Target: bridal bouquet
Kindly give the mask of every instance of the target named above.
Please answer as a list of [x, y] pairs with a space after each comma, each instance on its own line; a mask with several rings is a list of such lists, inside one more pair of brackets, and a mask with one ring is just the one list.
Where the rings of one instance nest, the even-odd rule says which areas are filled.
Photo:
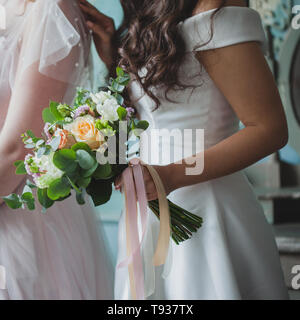
[[[30, 210], [35, 210], [35, 198], [37, 198], [44, 211], [49, 208], [57, 201], [62, 201], [71, 196], [71, 191], [75, 191], [77, 203], [82, 206], [85, 202], [84, 197], [85, 192], [91, 197], [95, 206], [101, 205], [109, 201], [112, 193], [112, 186], [115, 178], [123, 172], [128, 166], [126, 150], [130, 136], [134, 134], [139, 137], [139, 133], [149, 127], [147, 121], [139, 121], [135, 116], [135, 112], [133, 108], [125, 106], [122, 93], [131, 79], [121, 68], [117, 68], [117, 79], [110, 79], [110, 85], [100, 92], [94, 93], [79, 88], [73, 106], [50, 101], [49, 107], [43, 110], [43, 119], [45, 123], [43, 137], [37, 137], [30, 129], [21, 136], [26, 148], [32, 151], [26, 155], [25, 160], [15, 161], [17, 175], [29, 175], [33, 181], [27, 180], [22, 195], [12, 194], [3, 198], [5, 202], [11, 209], [26, 208]], [[172, 239], [178, 244], [188, 238], [201, 227], [202, 219], [177, 206], [169, 201], [171, 220]], [[160, 218], [158, 200], [148, 202], [149, 206], [158, 218]], [[115, 141], [114, 153], [109, 148], [109, 141]], [[120, 153], [120, 144], [124, 144], [124, 151]], [[109, 161], [114, 156], [117, 161]], [[125, 139], [120, 138], [125, 135]]]

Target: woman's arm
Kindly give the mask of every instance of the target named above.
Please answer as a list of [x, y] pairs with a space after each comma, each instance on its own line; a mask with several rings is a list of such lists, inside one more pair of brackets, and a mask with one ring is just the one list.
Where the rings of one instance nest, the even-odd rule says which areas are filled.
[[[0, 134], [0, 197], [8, 195], [14, 191], [25, 177], [15, 175], [14, 161], [24, 159], [25, 154], [30, 151], [25, 149], [21, 139], [21, 134], [30, 129], [38, 136], [43, 132], [42, 110], [49, 105], [49, 101], [63, 101], [67, 89], [70, 84], [67, 83], [74, 74], [74, 65], [78, 61], [83, 50], [90, 50], [78, 44], [72, 48], [67, 56], [55, 65], [51, 66], [52, 73], [59, 75], [64, 75], [65, 83], [46, 76], [40, 73], [39, 68], [40, 61], [35, 62], [25, 70], [21, 58], [19, 63], [15, 77], [16, 79], [12, 93], [8, 110], [4, 125]], [[35, 26], [39, 26], [40, 20], [39, 11], [37, 11], [24, 31], [23, 41], [20, 55], [21, 57], [29, 52], [36, 56], [37, 54], [34, 50], [39, 48], [29, 48], [32, 43], [33, 32], [36, 33]], [[76, 72], [80, 73], [80, 68], [76, 68]], [[41, 41], [44, 39], [41, 34]]]
[[42, 110], [48, 105], [50, 100], [57, 101], [62, 101], [64, 95], [66, 91], [67, 85], [63, 83], [40, 74], [38, 70], [38, 63], [35, 63], [20, 77], [14, 87], [5, 123], [0, 134], [0, 196], [4, 196], [14, 191], [24, 177], [15, 175], [15, 169], [13, 165], [13, 161], [24, 159], [25, 154], [30, 151], [25, 149], [21, 139], [21, 134], [30, 129], [40, 136], [43, 129], [42, 114]]
[[[196, 155], [199, 161], [204, 155], [204, 169], [202, 173], [197, 175], [186, 175], [186, 168], [192, 167], [183, 162], [182, 164], [175, 163], [165, 166], [156, 166], [168, 193], [178, 188], [203, 182], [230, 174], [245, 168], [281, 148], [288, 142], [287, 124], [280, 97], [273, 77], [259, 46], [257, 42], [249, 42], [215, 50], [205, 51], [198, 54], [198, 58], [204, 66], [210, 76], [226, 98], [245, 127], [233, 135], [212, 147], [205, 150], [203, 154]], [[145, 180], [148, 198], [152, 200], [157, 198], [155, 188], [149, 173], [145, 169]], [[120, 188], [120, 181], [115, 187]]]

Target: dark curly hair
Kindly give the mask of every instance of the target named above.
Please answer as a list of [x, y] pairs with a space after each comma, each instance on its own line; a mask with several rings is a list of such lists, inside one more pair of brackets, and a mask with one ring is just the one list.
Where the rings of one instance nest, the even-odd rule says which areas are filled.
[[[177, 27], [178, 23], [191, 16], [199, 0], [120, 0], [124, 11], [124, 18], [123, 23], [117, 33], [117, 39], [119, 47], [119, 64], [139, 82], [145, 93], [151, 97], [155, 102], [157, 108], [161, 103], [151, 90], [151, 87], [155, 87], [163, 85], [166, 88], [165, 95], [168, 100], [168, 92], [174, 88], [185, 89], [186, 85], [180, 83], [178, 75], [179, 69], [184, 59], [186, 50], [185, 42]], [[211, 38], [213, 33], [213, 19], [216, 13], [224, 6], [226, 1], [224, 0], [212, 16], [211, 31]], [[139, 72], [142, 69], [146, 71], [142, 76]], [[205, 44], [199, 44], [200, 47]]]

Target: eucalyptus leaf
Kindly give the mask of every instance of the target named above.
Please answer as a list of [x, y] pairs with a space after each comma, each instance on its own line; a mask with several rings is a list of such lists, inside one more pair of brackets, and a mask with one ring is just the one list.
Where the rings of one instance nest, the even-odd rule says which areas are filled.
[[38, 140], [36, 143], [36, 147], [38, 147], [45, 143], [46, 142], [42, 139]]
[[37, 153], [37, 157], [39, 158], [43, 156], [47, 150], [47, 148], [46, 147], [42, 147], [38, 149]]
[[33, 184], [28, 178], [26, 181], [26, 185], [30, 187], [32, 189], [37, 188], [35, 184]]
[[120, 84], [126, 86], [130, 81], [130, 77], [129, 75], [125, 75], [123, 76], [118, 78], [119, 85]]
[[28, 193], [30, 193], [32, 196], [32, 191], [30, 187], [26, 184], [23, 189], [22, 195]]
[[25, 148], [27, 149], [31, 149], [35, 148], [35, 144], [25, 144]]
[[70, 149], [61, 149], [63, 150], [56, 151], [53, 157], [53, 163], [54, 163], [56, 167], [65, 172], [74, 172], [77, 168], [76, 155], [75, 151], [74, 151]]
[[120, 104], [118, 105], [123, 105], [124, 101], [124, 99], [119, 93], [115, 93], [114, 96], [118, 102]]
[[51, 141], [49, 145], [50, 145], [53, 151], [56, 151], [58, 148], [60, 144], [61, 140], [61, 136], [57, 136], [55, 137], [51, 140]]
[[42, 206], [43, 208], [47, 209], [51, 207], [54, 203], [54, 201], [49, 198], [47, 194], [47, 189], [41, 189], [39, 188], [37, 192], [39, 202]]
[[86, 178], [80, 177], [81, 178], [77, 179], [76, 184], [81, 188], [85, 188], [83, 189], [87, 188], [91, 181], [91, 177]]
[[53, 181], [50, 185], [47, 191], [47, 195], [51, 200], [55, 200], [54, 201], [64, 197], [68, 196], [71, 191], [71, 186], [68, 181], [65, 177], [63, 177]]
[[8, 195], [10, 196], [4, 197], [2, 198], [8, 207], [12, 209], [17, 209], [22, 207], [22, 202], [19, 197], [18, 195], [13, 193], [14, 194]]
[[99, 180], [92, 179], [91, 183], [90, 184], [87, 188], [87, 192], [91, 197], [95, 206], [99, 206], [104, 204], [108, 202], [110, 200], [112, 192], [112, 183], [111, 181]]
[[93, 177], [98, 180], [101, 179], [107, 179], [111, 177], [112, 173], [112, 166], [108, 162], [105, 164], [99, 164], [97, 170], [94, 172]]
[[81, 142], [74, 144], [71, 148], [72, 150], [76, 152], [78, 150], [84, 150], [90, 153], [91, 151], [91, 149], [86, 143]]
[[147, 130], [149, 126], [149, 123], [147, 121], [143, 120], [139, 121], [136, 125], [137, 130], [138, 129]]
[[94, 173], [96, 170], [98, 166], [98, 164], [99, 163], [95, 162], [94, 166], [87, 170], [81, 169], [81, 176], [84, 178], [91, 177]]
[[115, 80], [114, 79], [111, 85], [111, 89], [112, 88], [114, 92], [122, 93], [124, 91], [125, 87], [126, 86], [119, 83]]
[[92, 168], [95, 164], [96, 160], [91, 154], [84, 150], [80, 150], [82, 149], [76, 151], [76, 156], [79, 164], [82, 169], [88, 170]]
[[35, 202], [34, 197], [33, 199], [26, 201], [25, 202], [27, 206], [28, 210], [33, 211], [35, 210]]

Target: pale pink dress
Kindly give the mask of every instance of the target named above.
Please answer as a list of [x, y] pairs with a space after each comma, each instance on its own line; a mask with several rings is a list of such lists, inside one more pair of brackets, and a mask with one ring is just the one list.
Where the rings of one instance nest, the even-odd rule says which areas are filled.
[[[43, 215], [39, 206], [34, 212], [20, 210], [14, 211], [9, 209], [4, 205], [0, 205], [0, 265], [6, 269], [6, 288], [0, 291], [0, 299], [112, 299], [113, 274], [109, 258], [107, 254], [104, 241], [99, 230], [99, 224], [95, 219], [93, 207], [87, 205], [79, 207], [72, 196], [66, 201], [56, 204]], [[19, 76], [29, 83], [33, 78], [26, 79], [27, 73], [45, 79], [49, 78], [49, 101], [53, 95], [50, 84], [54, 79], [66, 84], [63, 96], [59, 97], [65, 102], [70, 103], [73, 99], [76, 86], [88, 86], [90, 38], [84, 24], [83, 17], [75, 0], [39, 0], [27, 3], [23, 0], [0, 0], [0, 4], [5, 6], [7, 15], [7, 28], [0, 31], [0, 135], [9, 108], [14, 108], [13, 98], [18, 95], [31, 96], [27, 91], [32, 89], [36, 98], [35, 104], [38, 109], [38, 97], [48, 95], [47, 87], [27, 86], [26, 91], [21, 89], [16, 90], [15, 86]], [[40, 125], [41, 118], [40, 109], [36, 111], [28, 110]], [[20, 193], [24, 185], [24, 181], [14, 192]], [[0, 176], [0, 184], [5, 183]]]

